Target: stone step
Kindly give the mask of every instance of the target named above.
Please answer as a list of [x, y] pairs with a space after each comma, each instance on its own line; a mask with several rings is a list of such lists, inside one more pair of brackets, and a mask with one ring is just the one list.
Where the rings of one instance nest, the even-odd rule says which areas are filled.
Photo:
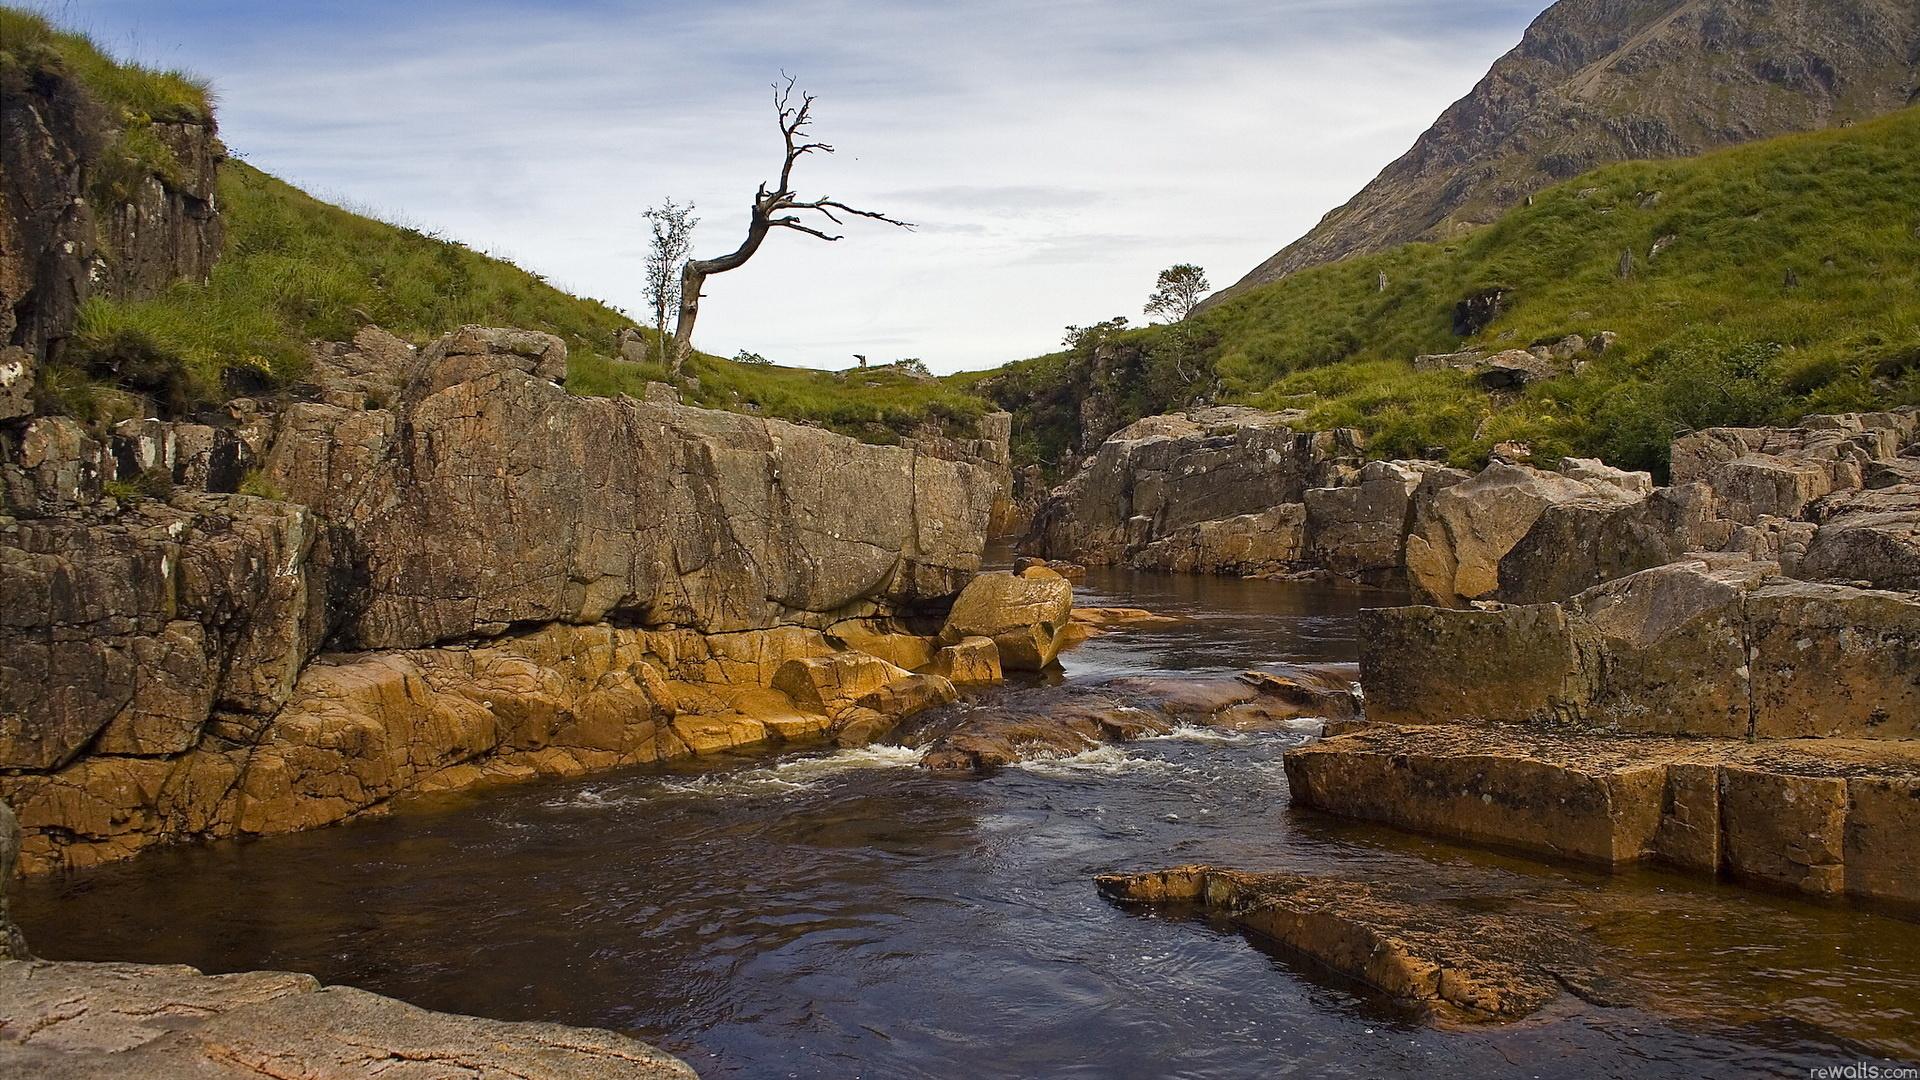
[[1293, 804], [1435, 835], [1505, 847], [1535, 855], [1615, 866], [1651, 858], [1699, 873], [1719, 873], [1816, 894], [1843, 894], [1920, 904], [1920, 744], [1908, 741], [1822, 739], [1752, 743], [1736, 739], [1629, 738], [1495, 726], [1377, 724], [1289, 752], [1285, 760]]

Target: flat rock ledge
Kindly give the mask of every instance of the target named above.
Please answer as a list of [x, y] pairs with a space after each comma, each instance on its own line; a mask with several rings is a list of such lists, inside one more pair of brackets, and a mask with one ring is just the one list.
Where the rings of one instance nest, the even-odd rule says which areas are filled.
[[614, 1032], [544, 1023], [506, 1022], [433, 1012], [357, 989], [322, 986], [309, 975], [269, 972], [209, 976], [187, 966], [0, 960], [0, 1075], [62, 1080], [210, 1080], [271, 1077], [307, 1080], [431, 1080], [501, 1078], [523, 1080], [694, 1080], [696, 1072], [678, 1059]]
[[1912, 740], [1836, 739], [1749, 742], [1742, 739], [1635, 737], [1497, 726], [1376, 724], [1288, 752], [1285, 763], [1293, 804], [1424, 833], [1542, 856], [1610, 866], [1653, 860], [1694, 872], [1717, 874], [1815, 895], [1850, 895], [1905, 904], [1920, 903], [1920, 746]]
[[1102, 875], [1095, 880], [1102, 895], [1123, 903], [1194, 908], [1227, 920], [1245, 932], [1363, 984], [1439, 1023], [1509, 1022], [1526, 1017], [1555, 999], [1573, 981], [1562, 972], [1585, 967], [1585, 945], [1573, 934], [1533, 919], [1462, 911], [1416, 897], [1410, 889], [1391, 884], [1283, 873], [1252, 873], [1191, 865], [1148, 873]]

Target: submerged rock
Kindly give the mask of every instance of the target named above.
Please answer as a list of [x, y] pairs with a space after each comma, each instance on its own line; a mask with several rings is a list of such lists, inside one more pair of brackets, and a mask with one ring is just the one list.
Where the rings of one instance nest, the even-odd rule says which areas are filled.
[[919, 764], [932, 771], [979, 773], [1037, 757], [1068, 757], [1106, 745], [1166, 734], [1183, 724], [1233, 731], [1314, 728], [1327, 721], [1349, 720], [1358, 714], [1358, 700], [1348, 679], [1335, 672], [1304, 669], [1286, 674], [1250, 671], [1237, 678], [1131, 678], [1085, 688], [1067, 687], [1050, 698], [1040, 697], [1017, 703], [990, 702], [958, 713], [942, 714], [936, 724], [918, 731], [910, 742], [927, 747]]
[[1523, 917], [1465, 911], [1432, 901], [1405, 885], [1283, 873], [1248, 873], [1202, 866], [1185, 866], [1151, 873], [1102, 875], [1096, 879], [1100, 893], [1116, 901], [1160, 907], [1191, 907], [1227, 919], [1246, 932], [1360, 982], [1397, 1002], [1443, 1021], [1498, 1022], [1522, 1019], [1562, 994], [1562, 973], [1584, 965], [1589, 949], [1564, 929]]

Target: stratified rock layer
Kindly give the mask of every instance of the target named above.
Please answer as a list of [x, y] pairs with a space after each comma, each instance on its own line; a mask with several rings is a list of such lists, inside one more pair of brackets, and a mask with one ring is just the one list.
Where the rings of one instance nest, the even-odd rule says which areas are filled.
[[[1044, 666], [1072, 602], [1067, 582], [1042, 570], [1053, 614], [1000, 611], [986, 647], [933, 636], [956, 596], [978, 571], [991, 506], [1004, 490], [1004, 446], [869, 447], [816, 429], [658, 402], [573, 397], [560, 387], [566, 348], [545, 333], [468, 326], [417, 352], [376, 330], [315, 357], [316, 401], [271, 416], [235, 401], [232, 428], [151, 421], [120, 425], [106, 440], [57, 417], [30, 421], [14, 455], [0, 455], [0, 569], [0, 797], [13, 802], [25, 830], [20, 863], [27, 872], [99, 863], [174, 839], [288, 832], [383, 810], [399, 795], [539, 775], [559, 775], [800, 738], [862, 742], [955, 695], [949, 678], [903, 669], [932, 665], [939, 645], [967, 646], [947, 659], [971, 682], [997, 678], [1001, 662]], [[112, 499], [107, 481], [159, 474], [176, 487], [166, 499]], [[259, 467], [248, 487], [278, 498], [193, 490], [236, 483], [239, 465]], [[1034, 657], [1010, 648], [1023, 632], [1037, 643]]]
[[1856, 739], [1761, 743], [1722, 739], [1623, 738], [1506, 727], [1378, 725], [1289, 752], [1285, 762], [1294, 803], [1470, 842], [1487, 843], [1544, 856], [1617, 866], [1653, 857], [1685, 869], [1733, 876], [1805, 892], [1920, 902], [1920, 742]]

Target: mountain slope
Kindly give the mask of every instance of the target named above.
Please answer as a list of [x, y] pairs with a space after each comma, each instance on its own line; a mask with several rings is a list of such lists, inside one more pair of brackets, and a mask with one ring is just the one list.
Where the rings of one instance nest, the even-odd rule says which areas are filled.
[[[1494, 443], [1527, 439], [1541, 456], [1603, 456], [1616, 464], [1660, 470], [1671, 437], [1692, 427], [1786, 422], [1806, 413], [1920, 403], [1920, 107], [1849, 128], [1780, 137], [1690, 159], [1614, 164], [1544, 191], [1491, 226], [1442, 243], [1414, 243], [1307, 269], [1214, 305], [1185, 324], [1104, 335], [1079, 349], [1014, 365], [971, 384], [1015, 412], [1015, 447], [1029, 459], [1071, 469], [1081, 453], [1127, 421], [1203, 399], [1302, 410], [1302, 427], [1357, 426], [1371, 435], [1376, 456], [1420, 456], [1440, 446], [1462, 465], [1483, 461]], [[1473, 347], [1488, 353], [1615, 333], [1613, 348], [1521, 391], [1487, 392], [1462, 370], [1416, 370], [1413, 357]], [[1457, 326], [1458, 303], [1491, 290], [1504, 294], [1498, 310], [1484, 326]]]
[[1303, 269], [1417, 240], [1443, 239], [1462, 228], [1486, 224], [1543, 188], [1612, 161], [1684, 157], [1773, 135], [1826, 128], [1881, 115], [1920, 100], [1920, 5], [1911, 0], [1560, 0], [1534, 21], [1518, 47], [1495, 64], [1485, 78], [1352, 200], [1216, 298], [1215, 302]]

